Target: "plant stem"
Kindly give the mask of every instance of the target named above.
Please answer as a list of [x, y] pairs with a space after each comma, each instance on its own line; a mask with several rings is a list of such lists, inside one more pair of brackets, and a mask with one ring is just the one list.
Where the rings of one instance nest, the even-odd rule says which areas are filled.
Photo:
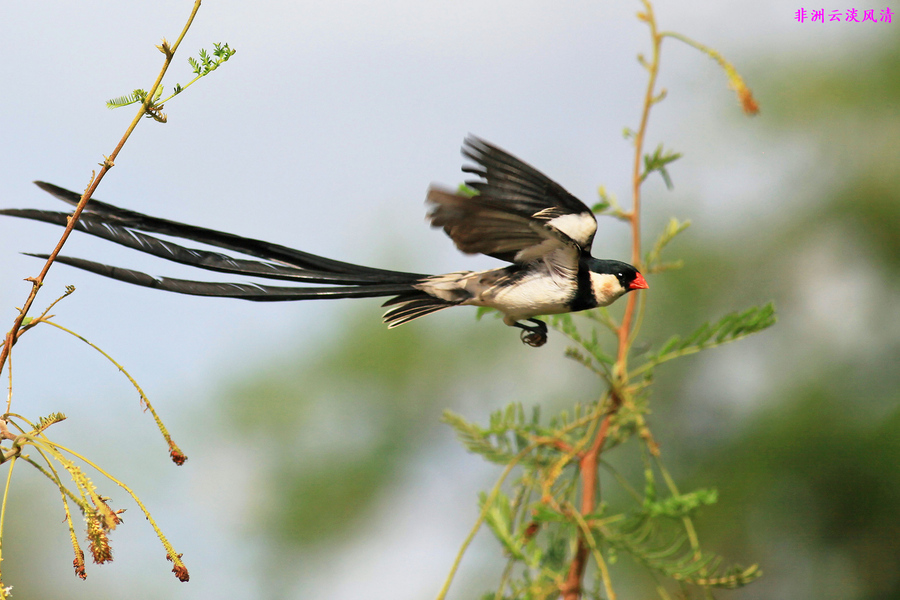
[[0, 350], [0, 370], [1, 372], [11, 350], [17, 339], [17, 332], [31, 307], [48, 271], [66, 242], [82, 212], [107, 172], [112, 168], [119, 153], [142, 117], [148, 112], [149, 105], [167, 70], [174, 54], [191, 25], [202, 0], [196, 0], [190, 16], [175, 44], [170, 47], [165, 39], [160, 47], [166, 57], [162, 68], [147, 97], [123, 136], [111, 154], [104, 159], [100, 173], [93, 174], [90, 182], [68, 223], [61, 237], [38, 276], [26, 279], [32, 283], [32, 288], [12, 327], [6, 335], [5, 342]]
[[[643, 147], [651, 108], [654, 103], [655, 88], [659, 67], [662, 37], [658, 32], [652, 6], [648, 0], [644, 0], [645, 13], [644, 18], [650, 28], [652, 44], [652, 61], [647, 66], [649, 73], [648, 85], [646, 90], [640, 124], [634, 139], [635, 149], [632, 178], [633, 207], [627, 216], [632, 232], [632, 262], [636, 267], [641, 268], [641, 247], [640, 224], [641, 190], [642, 179], [641, 162], [643, 155]], [[635, 293], [628, 296], [625, 312], [618, 333], [619, 342], [617, 360], [617, 366], [621, 364], [619, 373], [624, 375], [627, 366], [627, 355], [630, 344], [631, 325], [638, 299]]]
[[141, 406], [145, 411], [149, 411], [170, 450], [170, 453], [177, 464], [182, 464], [187, 458], [174, 441], [146, 394], [137, 382], [126, 369], [102, 349], [79, 334], [54, 322], [48, 320], [42, 316], [32, 321], [29, 326], [39, 323], [45, 323], [72, 335], [87, 344], [103, 356], [125, 375], [139, 394]]
[[[611, 420], [614, 413], [606, 412], [599, 429], [590, 448], [582, 457], [579, 464], [580, 477], [582, 481], [582, 493], [581, 514], [590, 514], [595, 510], [598, 485], [599, 457], [607, 436]], [[563, 592], [563, 600], [578, 600], [581, 595], [581, 588], [589, 549], [587, 541], [583, 535], [579, 537], [575, 556], [571, 564]], [[618, 404], [615, 400], [612, 400], [614, 407]]]
[[504, 469], [491, 492], [485, 501], [475, 524], [464, 541], [453, 563], [443, 586], [439, 592], [436, 600], [443, 600], [445, 599], [453, 580], [462, 560], [464, 554], [485, 520], [490, 509], [502, 489], [502, 485], [514, 468], [522, 458], [526, 456], [538, 446], [535, 444], [530, 444], [515, 456], [515, 457]]
[[[0, 561], [2, 561], [2, 540], [3, 528], [6, 514], [8, 493], [10, 488], [12, 473], [16, 460], [16, 456], [13, 456], [10, 463], [8, 474], [2, 500], [2, 506], [0, 506]], [[3, 588], [2, 578], [0, 578], [0, 597], [6, 598], [9, 596]]]
[[[590, 447], [580, 460], [579, 473], [582, 484], [581, 515], [587, 515], [595, 511], [597, 505], [599, 461], [611, 424], [622, 402], [621, 391], [627, 383], [627, 357], [633, 338], [632, 324], [638, 301], [638, 294], [629, 294], [621, 323], [616, 331], [618, 340], [616, 363], [613, 367], [614, 380], [610, 398], [610, 410], [606, 412], [600, 427]], [[649, 75], [639, 127], [634, 139], [635, 150], [632, 179], [633, 202], [631, 211], [622, 215], [629, 224], [632, 235], [632, 264], [641, 269], [641, 247], [640, 220], [643, 147], [651, 108], [655, 101], [655, 87], [659, 69], [661, 36], [658, 32], [652, 6], [648, 0], [642, 0], [646, 12], [638, 16], [647, 23], [650, 28], [653, 55], [651, 62], [646, 65]], [[579, 600], [582, 595], [583, 580], [590, 548], [584, 532], [579, 537], [577, 547], [562, 592], [564, 600]], [[612, 590], [609, 586], [608, 578], [604, 578], [608, 594], [612, 595]], [[605, 569], [605, 564], [597, 562], [600, 568]], [[598, 556], [600, 550], [594, 549]]]

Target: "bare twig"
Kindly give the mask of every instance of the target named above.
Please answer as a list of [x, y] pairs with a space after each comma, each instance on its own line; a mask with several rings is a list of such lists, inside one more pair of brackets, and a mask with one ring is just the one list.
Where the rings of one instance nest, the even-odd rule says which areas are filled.
[[503, 484], [506, 479], [521, 459], [529, 454], [538, 445], [534, 444], [530, 444], [517, 454], [513, 460], [507, 465], [491, 492], [485, 500], [478, 518], [476, 522], [463, 543], [455, 559], [443, 586], [437, 595], [437, 600], [443, 600], [445, 599], [465, 552], [474, 538], [486, 518], [489, 511], [500, 492]]
[[30, 322], [28, 326], [44, 323], [66, 332], [87, 344], [102, 355], [127, 377], [140, 396], [140, 403], [144, 410], [150, 412], [160, 432], [168, 445], [171, 458], [178, 465], [183, 465], [187, 457], [174, 441], [146, 394], [137, 382], [123, 366], [101, 348], [77, 333], [50, 320], [44, 315]]
[[92, 173], [92, 178], [68, 222], [63, 234], [38, 275], [25, 280], [32, 282], [32, 288], [12, 327], [6, 335], [5, 342], [0, 350], [0, 371], [1, 371], [13, 346], [17, 340], [17, 334], [40, 289], [49, 270], [68, 238], [82, 212], [107, 172], [112, 168], [119, 153], [141, 119], [147, 113], [155, 93], [161, 82], [171, 62], [173, 56], [188, 30], [203, 0], [196, 0], [190, 16], [175, 44], [169, 46], [165, 38], [159, 48], [165, 55], [164, 64], [145, 101], [112, 153], [101, 163], [101, 170], [97, 174]]

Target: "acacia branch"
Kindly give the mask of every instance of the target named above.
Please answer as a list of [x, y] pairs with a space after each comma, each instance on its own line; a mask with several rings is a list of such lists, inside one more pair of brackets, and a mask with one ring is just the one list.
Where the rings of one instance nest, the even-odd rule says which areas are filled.
[[3, 369], [12, 347], [17, 341], [17, 334], [40, 289], [49, 270], [75, 226], [76, 222], [105, 175], [114, 165], [117, 156], [143, 116], [149, 113], [153, 98], [166, 72], [177, 49], [181, 43], [201, 5], [202, 0], [195, 0], [192, 11], [180, 35], [174, 44], [170, 46], [164, 38], [159, 48], [165, 55], [164, 63], [156, 80], [127, 130], [111, 154], [101, 163], [101, 170], [97, 173], [92, 173], [92, 178], [75, 209], [73, 214], [69, 217], [67, 225], [60, 239], [38, 275], [25, 280], [32, 282], [32, 288], [12, 327], [6, 335], [0, 354], [0, 372]]
[[[596, 500], [598, 488], [598, 477], [599, 457], [608, 434], [610, 423], [619, 402], [612, 398], [613, 407], [612, 411], [606, 411], [598, 431], [591, 446], [579, 461], [579, 470], [582, 483], [582, 493], [581, 514], [586, 515], [592, 513], [596, 506]], [[587, 542], [583, 534], [579, 536], [576, 552], [570, 567], [566, 581], [562, 590], [564, 600], [577, 600], [581, 597], [582, 582], [586, 566], [589, 549]]]
[[[651, 108], [656, 101], [655, 89], [659, 66], [662, 37], [658, 31], [652, 7], [648, 0], [644, 0], [645, 12], [638, 16], [650, 26], [652, 46], [652, 61], [646, 65], [649, 73], [649, 78], [644, 100], [640, 124], [634, 139], [635, 150], [633, 166], [632, 183], [633, 206], [631, 211], [624, 216], [631, 226], [632, 236], [632, 263], [640, 270], [641, 262], [640, 211], [641, 203], [641, 185], [644, 179], [641, 170], [641, 162], [643, 154], [643, 146]], [[638, 299], [637, 294], [630, 294], [627, 299], [626, 307], [621, 324], [617, 332], [618, 340], [617, 367], [622, 377], [627, 367], [627, 355], [630, 344], [631, 325]]]
[[[597, 505], [599, 459], [609, 432], [611, 422], [622, 403], [622, 390], [627, 384], [627, 356], [633, 338], [632, 325], [638, 300], [637, 294], [629, 294], [621, 323], [616, 331], [618, 342], [616, 362], [613, 367], [614, 378], [609, 411], [605, 411], [602, 422], [590, 447], [581, 458], [579, 464], [579, 475], [582, 486], [581, 515], [593, 514]], [[638, 15], [650, 28], [652, 47], [652, 59], [649, 64], [641, 60], [650, 73], [639, 126], [634, 138], [635, 149], [632, 178], [632, 189], [633, 201], [631, 211], [621, 215], [630, 225], [632, 236], [632, 264], [641, 269], [641, 246], [640, 225], [641, 185], [644, 179], [641, 169], [644, 141], [651, 108], [658, 99], [655, 89], [659, 66], [662, 37], [658, 31], [652, 7], [649, 0], [643, 0], [645, 12]], [[583, 532], [579, 537], [576, 551], [570, 566], [566, 581], [561, 590], [564, 600], [579, 600], [582, 594], [583, 580], [589, 554], [589, 543]], [[614, 598], [612, 590], [608, 589], [609, 597]]]

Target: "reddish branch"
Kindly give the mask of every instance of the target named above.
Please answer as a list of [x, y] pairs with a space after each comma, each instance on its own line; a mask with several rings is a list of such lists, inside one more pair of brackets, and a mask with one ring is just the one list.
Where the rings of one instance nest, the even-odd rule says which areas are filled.
[[[579, 463], [579, 467], [582, 484], [582, 493], [581, 514], [586, 515], [595, 511], [598, 486], [598, 473], [599, 457], [606, 439], [614, 412], [609, 412], [603, 419], [599, 430], [591, 446], [582, 456]], [[562, 590], [564, 600], [579, 600], [581, 593], [581, 584], [586, 566], [589, 549], [584, 538], [580, 536], [575, 556], [571, 564], [567, 578]], [[616, 409], [619, 405], [617, 398], [613, 397], [611, 401]]]
[[24, 305], [17, 316], [11, 329], [6, 335], [5, 342], [0, 353], [0, 369], [1, 371], [12, 347], [17, 340], [21, 325], [32, 305], [48, 271], [68, 238], [84, 208], [104, 175], [113, 165], [113, 155], [105, 161], [99, 175], [93, 178], [89, 187], [85, 192], [75, 210], [73, 215], [68, 218], [67, 226], [60, 239], [37, 277], [30, 277], [25, 280], [32, 282], [32, 289]]
[[[587, 515], [596, 511], [598, 488], [598, 470], [600, 455], [608, 435], [610, 425], [621, 404], [621, 390], [627, 382], [627, 356], [631, 344], [632, 324], [637, 304], [637, 294], [629, 294], [621, 324], [617, 331], [618, 345], [617, 358], [614, 372], [617, 376], [610, 398], [611, 408], [605, 415], [590, 448], [580, 457], [579, 470], [582, 487], [581, 515]], [[632, 210], [624, 215], [631, 226], [632, 238], [632, 262], [636, 267], [641, 268], [640, 211], [642, 174], [641, 169], [642, 151], [650, 110], [654, 102], [654, 93], [659, 64], [659, 53], [662, 37], [658, 32], [650, 3], [644, 2], [646, 13], [638, 16], [650, 26], [653, 49], [652, 61], [647, 67], [650, 74], [639, 127], [634, 139], [635, 147], [632, 182], [633, 201]], [[566, 580], [561, 590], [564, 600], [580, 600], [582, 591], [582, 584], [589, 553], [587, 542], [581, 535]]]
[[114, 161], [140, 120], [151, 108], [156, 90], [160, 85], [174, 54], [190, 26], [201, 4], [201, 0], [196, 0], [192, 12], [178, 40], [170, 46], [165, 38], [159, 48], [165, 55], [165, 62], [154, 84], [150, 89], [138, 113], [112, 153], [101, 164], [102, 168], [98, 174], [93, 177], [72, 215], [68, 220], [67, 226], [60, 239], [38, 276], [25, 279], [33, 284], [28, 297], [5, 338], [5, 342], [0, 350], [0, 371], [2, 371], [12, 347], [16, 343], [20, 328], [37, 295], [50, 268], [69, 236], [84, 208], [107, 172], [114, 166]]

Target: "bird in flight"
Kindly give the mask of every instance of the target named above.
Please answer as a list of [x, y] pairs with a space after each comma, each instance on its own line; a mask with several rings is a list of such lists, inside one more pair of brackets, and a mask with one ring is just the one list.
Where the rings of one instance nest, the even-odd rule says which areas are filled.
[[[489, 255], [510, 265], [482, 271], [461, 271], [439, 275], [425, 275], [367, 267], [333, 260], [272, 243], [141, 214], [91, 199], [76, 224], [75, 229], [167, 260], [217, 272], [312, 284], [308, 287], [287, 287], [248, 283], [207, 282], [161, 277], [78, 258], [59, 255], [55, 261], [131, 284], [191, 295], [235, 298], [254, 301], [281, 301], [392, 296], [382, 305], [389, 308], [382, 318], [390, 328], [452, 306], [487, 306], [503, 313], [505, 324], [522, 329], [522, 341], [537, 348], [547, 342], [547, 325], [536, 316], [579, 311], [609, 305], [629, 291], [648, 288], [646, 281], [634, 266], [620, 261], [594, 258], [590, 251], [598, 223], [587, 206], [541, 172], [488, 142], [470, 135], [465, 141], [461, 154], [475, 164], [463, 166], [463, 171], [477, 176], [460, 192], [433, 186], [426, 195], [431, 226], [442, 228], [463, 253]], [[67, 226], [68, 213], [31, 209], [2, 209], [0, 214]], [[231, 251], [257, 259], [236, 258], [224, 253], [183, 246], [149, 234], [161, 234]], [[74, 206], [81, 195], [45, 182], [35, 182], [41, 189]], [[46, 260], [47, 255], [29, 254]]]

